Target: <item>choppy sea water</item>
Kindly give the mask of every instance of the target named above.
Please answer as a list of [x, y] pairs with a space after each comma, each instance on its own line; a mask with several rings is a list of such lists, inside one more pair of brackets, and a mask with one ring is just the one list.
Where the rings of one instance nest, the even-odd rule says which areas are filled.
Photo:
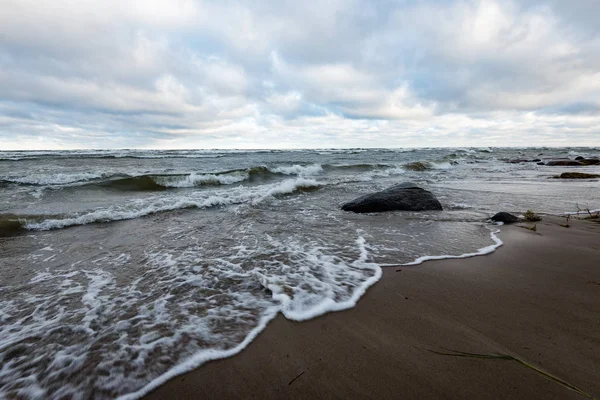
[[[600, 155], [598, 148], [456, 149], [368, 149], [281, 151], [221, 151], [217, 150], [155, 151], [0, 152], [0, 398], [91, 398], [138, 397], [168, 378], [214, 359], [236, 354], [278, 314], [297, 321], [352, 307], [369, 286], [379, 280], [382, 265], [414, 262], [429, 257], [484, 253], [500, 244], [486, 218], [498, 211], [563, 213], [583, 208], [600, 209], [600, 184], [598, 180], [565, 181], [550, 178], [564, 171], [600, 173], [600, 167], [547, 167], [533, 163], [509, 164], [504, 159], [550, 159]], [[433, 192], [445, 207], [443, 212], [396, 212], [361, 215], [340, 211], [341, 204], [354, 198], [405, 181], [412, 181]], [[418, 161], [427, 163], [424, 171], [412, 171], [404, 165]]]

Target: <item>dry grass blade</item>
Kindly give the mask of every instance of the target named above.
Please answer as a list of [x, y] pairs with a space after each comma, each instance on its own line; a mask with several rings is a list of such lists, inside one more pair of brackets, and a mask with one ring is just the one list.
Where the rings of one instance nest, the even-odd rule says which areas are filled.
[[490, 354], [480, 354], [463, 352], [449, 349], [442, 349], [449, 352], [444, 352], [427, 349], [429, 352], [440, 355], [471, 358], [488, 359], [513, 360], [535, 371], [546, 378], [563, 386], [581, 395], [590, 399], [595, 399], [592, 395], [565, 381], [525, 361], [510, 355], [504, 354], [498, 354], [494, 353]]

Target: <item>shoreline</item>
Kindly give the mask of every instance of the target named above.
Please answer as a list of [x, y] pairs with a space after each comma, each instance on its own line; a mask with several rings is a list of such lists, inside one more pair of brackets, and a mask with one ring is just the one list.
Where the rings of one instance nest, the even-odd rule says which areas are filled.
[[417, 266], [385, 267], [381, 280], [371, 287], [354, 308], [325, 315], [308, 321], [294, 322], [279, 315], [240, 353], [230, 358], [210, 361], [196, 369], [173, 378], [146, 395], [144, 399], [213, 397], [230, 398], [339, 398], [343, 397], [424, 398], [586, 398], [581, 394], [513, 360], [454, 357], [433, 353], [451, 350], [481, 354], [509, 354], [593, 396], [600, 396], [600, 383], [595, 372], [600, 370], [600, 271], [596, 264], [600, 254], [600, 223], [572, 220], [570, 228], [561, 227], [564, 218], [545, 216], [535, 232], [515, 226], [502, 226], [500, 236], [506, 246], [484, 257], [430, 261]]

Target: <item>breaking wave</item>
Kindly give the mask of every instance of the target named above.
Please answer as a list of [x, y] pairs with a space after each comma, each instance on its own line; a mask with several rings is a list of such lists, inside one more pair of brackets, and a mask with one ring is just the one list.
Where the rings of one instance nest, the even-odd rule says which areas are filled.
[[77, 214], [58, 216], [32, 215], [0, 215], [0, 236], [9, 236], [27, 230], [49, 230], [87, 224], [125, 220], [138, 218], [158, 213], [182, 209], [195, 208], [201, 209], [245, 203], [256, 204], [270, 197], [295, 193], [311, 192], [319, 189], [323, 185], [312, 179], [298, 178], [285, 180], [278, 183], [253, 187], [240, 186], [231, 189], [212, 192], [195, 192], [189, 195], [179, 196], [171, 195], [132, 200], [124, 204]]

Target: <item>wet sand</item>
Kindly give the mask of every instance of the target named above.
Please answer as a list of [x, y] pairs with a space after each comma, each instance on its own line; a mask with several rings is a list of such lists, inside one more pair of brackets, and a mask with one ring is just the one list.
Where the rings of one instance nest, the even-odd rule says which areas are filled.
[[560, 227], [564, 219], [545, 217], [534, 232], [515, 226], [502, 227], [500, 237], [506, 244], [491, 255], [467, 259], [432, 261], [413, 267], [385, 268], [383, 278], [370, 289], [355, 308], [343, 312], [331, 313], [307, 322], [296, 323], [279, 316], [241, 353], [231, 358], [210, 362], [191, 372], [175, 378], [148, 395], [147, 399], [190, 398], [333, 399], [337, 398], [452, 399], [586, 399], [584, 395], [571, 390], [514, 360], [457, 357], [432, 353], [452, 350], [482, 354], [508, 354], [545, 371], [595, 397], [600, 399], [600, 223], [572, 221], [570, 228]]

